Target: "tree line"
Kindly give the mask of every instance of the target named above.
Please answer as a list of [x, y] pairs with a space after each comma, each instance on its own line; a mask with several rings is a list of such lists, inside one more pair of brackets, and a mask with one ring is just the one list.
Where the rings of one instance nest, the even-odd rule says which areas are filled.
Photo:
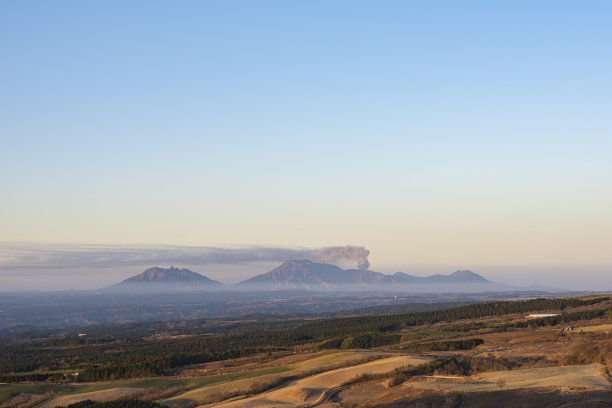
[[163, 408], [165, 407], [157, 403], [149, 401], [137, 400], [123, 400], [100, 402], [89, 400], [83, 401], [71, 404], [66, 407], [57, 407], [60, 408]]
[[484, 340], [479, 338], [474, 338], [472, 339], [455, 340], [443, 341], [438, 341], [432, 342], [411, 344], [406, 347], [406, 349], [425, 351], [442, 351], [465, 350], [470, 350], [484, 343]]

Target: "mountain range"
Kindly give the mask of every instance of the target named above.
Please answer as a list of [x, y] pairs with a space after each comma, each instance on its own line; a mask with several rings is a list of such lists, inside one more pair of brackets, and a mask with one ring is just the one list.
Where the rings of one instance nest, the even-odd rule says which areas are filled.
[[188, 269], [152, 267], [141, 273], [109, 287], [105, 290], [118, 292], [203, 291], [232, 290], [288, 290], [333, 292], [368, 291], [373, 290], [430, 293], [475, 292], [517, 290], [517, 287], [493, 282], [474, 272], [467, 270], [459, 270], [448, 275], [436, 275], [421, 277], [400, 272], [390, 275], [364, 269], [343, 269], [333, 265], [313, 262], [308, 260], [289, 260], [269, 272], [258, 275], [234, 285], [225, 285]]

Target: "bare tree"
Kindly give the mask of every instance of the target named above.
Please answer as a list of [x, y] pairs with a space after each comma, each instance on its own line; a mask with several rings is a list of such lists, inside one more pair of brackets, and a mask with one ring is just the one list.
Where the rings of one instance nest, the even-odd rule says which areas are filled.
[[499, 379], [496, 383], [497, 385], [500, 389], [501, 390], [505, 387], [506, 383], [506, 380], [504, 379]]

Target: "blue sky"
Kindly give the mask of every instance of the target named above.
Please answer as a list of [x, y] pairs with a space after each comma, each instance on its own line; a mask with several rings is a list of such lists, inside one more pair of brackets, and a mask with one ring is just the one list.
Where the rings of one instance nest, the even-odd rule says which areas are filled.
[[[445, 272], [468, 267], [493, 278], [516, 282], [538, 276], [544, 282], [560, 269], [569, 286], [581, 281], [587, 270], [595, 286], [612, 270], [612, 103], [611, 3], [602, 1], [425, 2], [287, 1], [130, 2], [6, 1], [0, 3], [0, 242], [16, 243], [143, 245], [251, 245], [317, 247], [353, 244], [370, 248], [372, 269]], [[3, 275], [19, 280], [5, 265]]]

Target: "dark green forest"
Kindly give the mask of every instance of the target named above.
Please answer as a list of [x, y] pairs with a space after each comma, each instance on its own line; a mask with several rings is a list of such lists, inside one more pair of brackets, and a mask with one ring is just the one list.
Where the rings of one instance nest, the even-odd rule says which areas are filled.
[[87, 400], [72, 404], [71, 404], [66, 407], [58, 407], [61, 408], [163, 408], [163, 406], [157, 403], [153, 402], [138, 400], [123, 400], [102, 402], [98, 402], [90, 400]]
[[497, 326], [497, 328], [520, 328], [531, 327], [554, 326], [564, 323], [567, 323], [580, 320], [590, 320], [605, 316], [609, 313], [611, 309], [600, 309], [598, 310], [591, 310], [562, 314], [559, 315], [527, 320], [508, 325], [501, 326]]
[[479, 345], [485, 343], [483, 339], [475, 338], [473, 339], [455, 340], [420, 343], [412, 344], [407, 347], [408, 349], [426, 351], [442, 351], [465, 350], [469, 350], [474, 348]]

